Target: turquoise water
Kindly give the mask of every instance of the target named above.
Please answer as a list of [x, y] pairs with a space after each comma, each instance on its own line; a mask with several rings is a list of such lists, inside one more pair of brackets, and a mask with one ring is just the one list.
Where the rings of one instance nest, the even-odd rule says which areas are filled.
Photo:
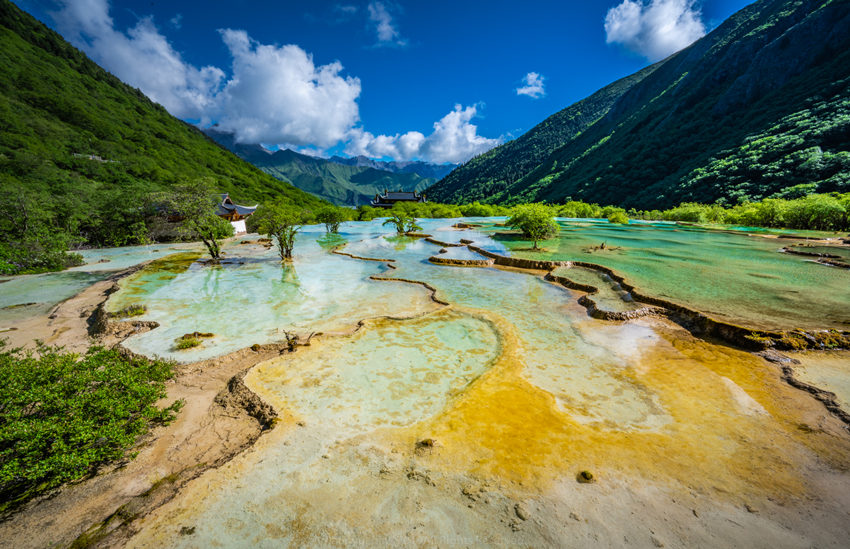
[[[601, 338], [588, 327], [596, 324], [576, 302], [578, 294], [528, 274], [492, 268], [447, 267], [430, 264], [426, 258], [440, 248], [423, 240], [411, 242], [401, 250], [382, 238], [373, 238], [350, 244], [347, 250], [361, 256], [393, 258], [397, 267], [392, 276], [424, 281], [438, 289], [438, 295], [452, 304], [472, 310], [484, 310], [498, 317], [514, 328], [521, 345], [520, 355], [530, 380], [554, 393], [561, 406], [583, 421], [626, 425], [636, 428], [662, 426], [667, 420], [665, 412], [658, 406], [653, 394], [623, 380], [621, 376], [639, 357], [634, 348], [657, 340], [652, 330], [635, 325], [609, 325]], [[590, 401], [607, 403], [604, 407], [587, 406]], [[574, 387], [581, 387], [581, 397], [577, 398]]]
[[[605, 322], [588, 317], [575, 292], [519, 270], [441, 266], [428, 261], [441, 247], [421, 239], [392, 235], [378, 222], [344, 224], [340, 238], [328, 239], [318, 227], [306, 227], [298, 237], [292, 265], [281, 265], [275, 251], [254, 243], [229, 247], [229, 261], [215, 267], [176, 257], [126, 280], [108, 304], [113, 310], [134, 302], [148, 305], [147, 317], [162, 326], [124, 343], [137, 352], [194, 361], [255, 343], [282, 339], [282, 330], [326, 332], [307, 347], [256, 365], [245, 378], [246, 384], [281, 413], [281, 424], [243, 456], [187, 487], [135, 541], [138, 546], [272, 546], [306, 540], [327, 545], [327, 531], [345, 541], [360, 509], [350, 501], [368, 494], [393, 510], [402, 496], [414, 492], [420, 456], [413, 448], [418, 437], [431, 435], [429, 421], [446, 421], [444, 435], [463, 431], [477, 419], [489, 437], [463, 439], [462, 447], [477, 447], [478, 462], [520, 464], [546, 458], [545, 451], [510, 458], [497, 441], [533, 439], [539, 430], [577, 436], [575, 448], [601, 448], [606, 437], [622, 436], [621, 446], [644, 454], [648, 468], [662, 456], [660, 479], [677, 459], [657, 446], [669, 441], [675, 449], [680, 438], [697, 449], [694, 467], [708, 467], [719, 459], [738, 459], [743, 443], [775, 419], [761, 406], [771, 393], [752, 372], [761, 363], [749, 354], [698, 341], [665, 321]], [[630, 281], [660, 262], [664, 275], [687, 281], [687, 289], [677, 295], [703, 302], [714, 279], [738, 281], [741, 272], [769, 273], [778, 267], [804, 274], [834, 272], [777, 252], [777, 241], [756, 240], [741, 234], [645, 224], [622, 228], [584, 221], [565, 225], [564, 247], [539, 256], [616, 262]], [[524, 241], [490, 239], [493, 227], [459, 231], [449, 226], [457, 220], [424, 220], [422, 229], [444, 243], [469, 239], [495, 252], [523, 254]], [[593, 270], [571, 267], [558, 273], [599, 287], [601, 305], [619, 310], [633, 307], [617, 284]], [[217, 334], [200, 348], [181, 353], [172, 349], [175, 337], [196, 330]], [[450, 307], [438, 307], [423, 286], [370, 279], [392, 277], [427, 282]], [[345, 241], [345, 253], [388, 260], [394, 266], [332, 254], [329, 249]], [[452, 459], [438, 433], [432, 468]], [[757, 462], [765, 453], [759, 442], [739, 463]], [[737, 299], [741, 290], [717, 288], [716, 301]], [[602, 237], [609, 243], [606, 251], [587, 254], [580, 248], [597, 244]], [[512, 431], [510, 414], [524, 414], [520, 432]], [[753, 304], [729, 302], [754, 317]], [[179, 536], [181, 526], [197, 527], [193, 536]], [[758, 278], [769, 292], [777, 278]], [[475, 256], [463, 248], [450, 248], [459, 257]], [[578, 467], [561, 453], [551, 458]], [[466, 409], [456, 422], [448, 411]], [[799, 283], [807, 288], [817, 281], [803, 277]], [[358, 320], [372, 318], [353, 333]], [[704, 269], [703, 281], [693, 274]]]
[[[45, 313], [59, 303], [75, 295], [92, 284], [106, 278], [113, 273], [150, 260], [163, 257], [181, 249], [197, 249], [193, 244], [164, 244], [158, 245], [86, 250], [79, 252], [83, 257], [86, 264], [60, 272], [8, 277], [0, 277], [0, 329], [11, 326], [25, 318]], [[25, 307], [9, 308], [15, 305], [32, 304]]]
[[591, 296], [599, 309], [608, 311], [623, 312], [638, 309], [643, 305], [635, 302], [631, 295], [612, 279], [608, 275], [592, 269], [574, 266], [569, 268], [559, 267], [552, 271], [553, 275], [564, 277], [578, 283], [593, 286], [599, 291]]
[[310, 417], [321, 417], [323, 425], [332, 424], [350, 435], [384, 425], [404, 426], [438, 413], [452, 396], [459, 394], [491, 365], [500, 352], [498, 336], [492, 326], [477, 318], [456, 313], [445, 313], [423, 320], [383, 324], [348, 337], [335, 338], [313, 348], [301, 349], [295, 356], [269, 361], [251, 371], [248, 382], [268, 401], [280, 408], [284, 406]]
[[[175, 268], [171, 265], [164, 271], [155, 265], [121, 282], [122, 289], [109, 300], [108, 310], [116, 311], [137, 302], [147, 306], [147, 313], [137, 319], [158, 321], [162, 327], [128, 340], [124, 345], [137, 352], [165, 357], [185, 362], [205, 359], [252, 345], [284, 340], [286, 331], [305, 337], [314, 332], [344, 332], [354, 329], [359, 320], [387, 315], [406, 317], [434, 310], [436, 306], [425, 287], [395, 282], [371, 281], [370, 276], [386, 273], [388, 269], [383, 263], [362, 261], [330, 253], [328, 249], [342, 240], [327, 242], [322, 229], [311, 225], [299, 234], [292, 264], [282, 264], [275, 247], [268, 248], [257, 244], [233, 244], [226, 248], [229, 259], [216, 266], [193, 262]], [[176, 338], [195, 331], [214, 333], [215, 337], [204, 340], [200, 347], [179, 351], [174, 347]], [[362, 224], [343, 231], [341, 238], [361, 238], [372, 233], [369, 225]]]
[[[648, 223], [620, 225], [584, 220], [577, 222], [560, 220], [561, 232], [559, 237], [542, 243], [545, 252], [531, 252], [529, 243], [512, 235], [498, 235], [506, 230], [490, 226], [487, 230], [515, 256], [537, 259], [586, 261], [614, 269], [643, 292], [694, 308], [721, 319], [755, 328], [850, 329], [850, 271], [821, 265], [804, 257], [778, 253], [779, 249], [795, 241], [694, 227]], [[604, 243], [606, 250], [593, 249]]]

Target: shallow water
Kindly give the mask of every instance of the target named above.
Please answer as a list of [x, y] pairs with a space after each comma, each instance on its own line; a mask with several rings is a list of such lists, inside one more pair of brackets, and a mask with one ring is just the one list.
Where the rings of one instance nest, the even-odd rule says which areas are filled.
[[[529, 251], [529, 243], [513, 235], [495, 236], [514, 256], [537, 259], [586, 261], [614, 269], [644, 293], [691, 307], [721, 319], [749, 327], [769, 329], [818, 329], [828, 328], [849, 329], [850, 319], [850, 271], [821, 265], [807, 258], [776, 252], [791, 241], [733, 232], [666, 224], [639, 223], [625, 226], [604, 222], [560, 220], [561, 234], [559, 238], [543, 242], [544, 252]], [[489, 233], [504, 232], [501, 228], [489, 227]], [[604, 243], [607, 249], [592, 249]]]
[[[467, 475], [544, 490], [556, 479], [571, 479], [577, 469], [613, 470], [681, 484], [700, 494], [803, 494], [799, 470], [835, 438], [796, 429], [800, 398], [810, 398], [782, 383], [775, 368], [750, 354], [697, 340], [667, 321], [648, 319], [623, 324], [590, 319], [573, 292], [528, 273], [507, 269], [438, 266], [427, 261], [440, 247], [424, 240], [382, 233], [379, 222], [343, 227], [347, 254], [389, 260], [396, 267], [333, 255], [319, 241], [322, 232], [308, 228], [300, 235], [292, 267], [281, 267], [271, 251], [251, 244], [231, 253], [232, 264], [211, 268], [193, 263], [164, 272], [153, 269], [128, 282], [110, 306], [139, 300], [163, 326], [127, 343], [138, 352], [167, 352], [175, 333], [208, 329], [218, 334], [198, 356], [207, 356], [262, 337], [275, 338], [275, 326], [314, 330], [327, 323], [350, 326], [363, 317], [431, 312], [410, 320], [375, 319], [351, 335], [316, 337], [310, 346], [255, 366], [244, 382], [281, 413], [281, 424], [247, 453], [220, 470], [210, 471], [170, 503], [130, 546], [275, 546], [281, 543], [323, 545], [341, 543], [370, 531], [391, 537], [425, 523], [450, 536], [467, 531], [467, 507], [441, 502], [439, 508], [413, 506], [413, 483], [429, 483], [417, 468], [429, 466], [456, 495]], [[449, 221], [424, 221], [424, 230], [446, 243], [469, 237], [497, 251], [503, 243], [486, 240], [486, 231], [453, 231]], [[603, 285], [603, 301], [623, 301], [615, 286], [593, 271], [582, 269], [572, 272], [582, 282]], [[367, 279], [373, 275], [425, 281], [452, 307], [437, 309], [422, 286]], [[249, 307], [252, 314], [230, 324], [225, 317]], [[416, 441], [434, 439], [434, 447], [416, 449]], [[192, 537], [177, 534], [184, 525], [195, 528]], [[425, 301], [412, 306], [415, 295]]]
[[552, 275], [568, 278], [573, 282], [593, 286], [599, 291], [591, 296], [599, 309], [607, 311], [623, 312], [637, 309], [642, 306], [635, 302], [631, 295], [606, 274], [592, 269], [575, 267], [559, 267], [553, 270]]
[[[0, 277], [0, 328], [11, 326], [24, 319], [46, 313], [55, 305], [75, 295], [92, 284], [106, 278], [113, 273], [153, 259], [161, 258], [181, 249], [196, 249], [194, 244], [164, 244], [157, 245], [85, 250], [79, 252], [83, 257], [86, 264], [59, 272], [9, 277]], [[14, 307], [25, 304], [29, 304], [24, 307]]]
[[800, 353], [795, 353], [794, 357], [801, 363], [793, 366], [793, 371], [796, 378], [804, 382], [834, 393], [840, 406], [845, 410], [850, 411], [850, 351], [808, 351]]
[[[292, 264], [282, 264], [275, 247], [268, 248], [256, 243], [230, 245], [226, 250], [228, 259], [219, 265], [209, 265], [187, 258], [167, 259], [164, 264], [155, 264], [122, 281], [120, 290], [109, 301], [107, 310], [116, 311], [133, 304], [145, 304], [147, 313], [135, 319], [158, 321], [161, 327], [128, 340], [125, 345], [133, 351], [187, 362], [205, 359], [252, 345], [285, 340], [286, 331], [305, 337], [314, 332], [343, 332], [353, 330], [359, 320], [387, 315], [406, 317], [434, 310], [436, 306], [426, 288], [401, 283], [376, 281], [368, 277], [388, 271], [382, 263], [361, 261], [330, 253], [319, 241], [325, 234], [308, 228], [299, 236]], [[174, 344], [182, 335], [196, 331], [215, 334], [199, 347], [178, 351]]]
[[331, 424], [351, 435], [385, 425], [404, 426], [429, 417], [439, 412], [452, 396], [459, 394], [491, 365], [500, 352], [498, 336], [493, 327], [483, 320], [468, 315], [446, 312], [425, 319], [403, 322], [378, 322], [352, 336], [336, 338], [302, 350], [294, 356], [266, 362], [252, 370], [246, 381], [267, 401], [279, 409], [288, 409], [297, 414], [320, 419], [323, 425]]

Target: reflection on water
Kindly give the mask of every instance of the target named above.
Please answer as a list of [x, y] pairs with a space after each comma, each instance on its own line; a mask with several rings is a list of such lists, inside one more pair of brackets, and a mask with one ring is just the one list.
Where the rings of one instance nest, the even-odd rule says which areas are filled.
[[[165, 244], [161, 245], [139, 246], [89, 250], [79, 252], [83, 257], [86, 264], [59, 272], [0, 278], [3, 283], [0, 287], [0, 329], [7, 328], [25, 319], [45, 314], [55, 305], [75, 295], [94, 283], [104, 279], [116, 272], [150, 260], [173, 254], [176, 250], [196, 248], [191, 244]], [[24, 304], [32, 304], [25, 307], [13, 307]]]
[[[789, 242], [740, 233], [674, 225], [645, 223], [622, 226], [605, 222], [579, 223], [561, 220], [561, 237], [543, 242], [544, 252], [519, 251], [528, 247], [526, 241], [497, 237], [514, 256], [537, 259], [586, 261], [615, 269], [642, 292], [692, 307], [727, 321], [757, 328], [848, 329], [850, 323], [850, 270], [833, 268], [817, 264], [803, 257], [776, 252]], [[491, 225], [487, 230], [490, 234], [505, 230]], [[604, 243], [605, 249], [597, 249]]]
[[[541, 491], [585, 468], [603, 475], [613, 471], [681, 485], [699, 494], [799, 495], [807, 492], [800, 473], [828, 462], [846, 468], [850, 445], [829, 433], [798, 430], [800, 413], [822, 405], [783, 383], [776, 369], [751, 354], [697, 340], [667, 321], [604, 322], [589, 317], [574, 293], [534, 275], [509, 269], [436, 266], [426, 260], [441, 248], [422, 239], [394, 236], [376, 222], [344, 225], [345, 251], [358, 256], [391, 259], [394, 268], [328, 253], [332, 247], [319, 229], [307, 227], [299, 236], [292, 265], [281, 265], [271, 249], [244, 244], [228, 263], [213, 268], [194, 263], [170, 278], [160, 279], [155, 267], [127, 281], [109, 306], [142, 300], [162, 327], [127, 341], [134, 351], [195, 359], [281, 337], [278, 330], [345, 331], [364, 318], [374, 317], [353, 334], [315, 337], [311, 346], [255, 366], [245, 383], [281, 413], [281, 425], [230, 466], [209, 472], [170, 503], [135, 543], [141, 546], [242, 545], [281, 543], [325, 544], [357, 528], [380, 532], [386, 523], [349, 502], [351, 496], [391, 510], [410, 494], [421, 463], [444, 475], [473, 476]], [[630, 279], [652, 262], [686, 262], [680, 236], [669, 226], [618, 227], [607, 230], [587, 222], [582, 229], [573, 227], [562, 257], [603, 236], [620, 247], [638, 270], [620, 269]], [[744, 236], [686, 230], [701, 249], [727, 251], [732, 264], [746, 265], [748, 272], [774, 271], [762, 242]], [[493, 241], [484, 230], [456, 230], [449, 227], [455, 220], [425, 220], [422, 228], [444, 243], [468, 239], [497, 252], [513, 246], [511, 240]], [[600, 288], [599, 302], [625, 310], [633, 306], [614, 282], [591, 269], [571, 268], [558, 273]], [[188, 356], [169, 349], [177, 334], [197, 330], [215, 332], [216, 337]], [[438, 309], [422, 286], [369, 279], [375, 275], [427, 282], [451, 307]], [[439, 524], [454, 533], [465, 529], [465, 505]], [[692, 280], [693, 295], [722, 301], [722, 289], [711, 295], [708, 281]], [[395, 520], [409, 530], [423, 516], [419, 507]], [[705, 256], [674, 277], [688, 277], [710, 265]], [[781, 269], [778, 279], [747, 276], [767, 287], [784, 280]], [[638, 252], [649, 245], [672, 248], [664, 255]], [[734, 251], [755, 242], [751, 258]], [[184, 524], [195, 528], [192, 538], [177, 534]], [[405, 320], [386, 319], [419, 313], [429, 313]], [[618, 256], [592, 253], [592, 260]], [[461, 248], [451, 248], [457, 257], [467, 257]], [[415, 447], [430, 439], [427, 452]], [[461, 485], [443, 488], [459, 494]]]

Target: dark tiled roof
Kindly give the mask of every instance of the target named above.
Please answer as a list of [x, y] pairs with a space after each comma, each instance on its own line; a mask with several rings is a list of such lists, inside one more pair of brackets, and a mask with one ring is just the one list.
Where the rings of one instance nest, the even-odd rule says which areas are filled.
[[231, 200], [228, 194], [221, 194], [222, 200], [217, 207], [216, 214], [222, 216], [232, 214], [234, 211], [241, 216], [247, 216], [253, 214], [258, 206], [256, 205], [252, 207], [234, 204]]

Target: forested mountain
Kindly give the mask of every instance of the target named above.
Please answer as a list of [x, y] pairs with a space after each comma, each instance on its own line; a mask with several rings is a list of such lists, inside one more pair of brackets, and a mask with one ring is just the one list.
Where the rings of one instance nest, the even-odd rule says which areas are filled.
[[[232, 134], [208, 128], [207, 135], [239, 156], [272, 176], [291, 183], [298, 188], [338, 205], [353, 206], [368, 204], [377, 194], [385, 190], [422, 191], [437, 181], [437, 177], [424, 177], [417, 172], [427, 173], [436, 169], [436, 165], [421, 162], [413, 163], [388, 163], [357, 157], [350, 159], [335, 157], [330, 160], [305, 155], [286, 149], [270, 152], [258, 145], [236, 143]], [[377, 169], [376, 165], [396, 170]], [[347, 160], [343, 164], [337, 160]]]
[[[798, 196], [808, 192], [850, 191], [850, 2], [833, 0], [761, 0], [740, 11], [691, 46], [621, 82], [628, 88], [616, 96], [602, 117], [577, 131], [553, 116], [517, 140], [470, 161], [428, 190], [430, 199], [457, 202], [479, 200], [500, 203], [535, 201], [563, 202], [567, 198], [639, 208], [666, 208], [683, 201], [734, 203], [771, 196]], [[558, 131], [563, 128], [561, 145], [541, 160], [519, 152], [528, 145]], [[555, 116], [574, 110], [582, 111], [581, 102]]]
[[[168, 114], [164, 108], [108, 73], [58, 35], [8, 1], [0, 0], [0, 181], [0, 199], [4, 212], [29, 215], [31, 223], [37, 217], [48, 231], [65, 231], [78, 242], [94, 245], [136, 243], [144, 195], [184, 182], [208, 177], [217, 190], [230, 193], [236, 201], [255, 203], [280, 196], [303, 205], [318, 205], [320, 200], [264, 173], [213, 142], [200, 131]], [[21, 227], [21, 220], [9, 220], [11, 230]]]
[[437, 164], [420, 161], [380, 161], [362, 155], [348, 158], [337, 156], [332, 156], [329, 161], [350, 166], [366, 167], [370, 167], [378, 170], [396, 173], [414, 173], [419, 175], [424, 178], [429, 178], [437, 180], [444, 177], [458, 166], [455, 164]]
[[576, 137], [604, 116], [616, 101], [633, 86], [655, 70], [658, 65], [652, 65], [628, 77], [619, 80], [605, 87], [586, 98], [554, 114], [515, 140], [510, 141], [472, 159], [455, 170], [428, 191], [438, 201], [461, 203], [486, 200], [501, 196], [506, 189], [524, 177], [560, 147]]

